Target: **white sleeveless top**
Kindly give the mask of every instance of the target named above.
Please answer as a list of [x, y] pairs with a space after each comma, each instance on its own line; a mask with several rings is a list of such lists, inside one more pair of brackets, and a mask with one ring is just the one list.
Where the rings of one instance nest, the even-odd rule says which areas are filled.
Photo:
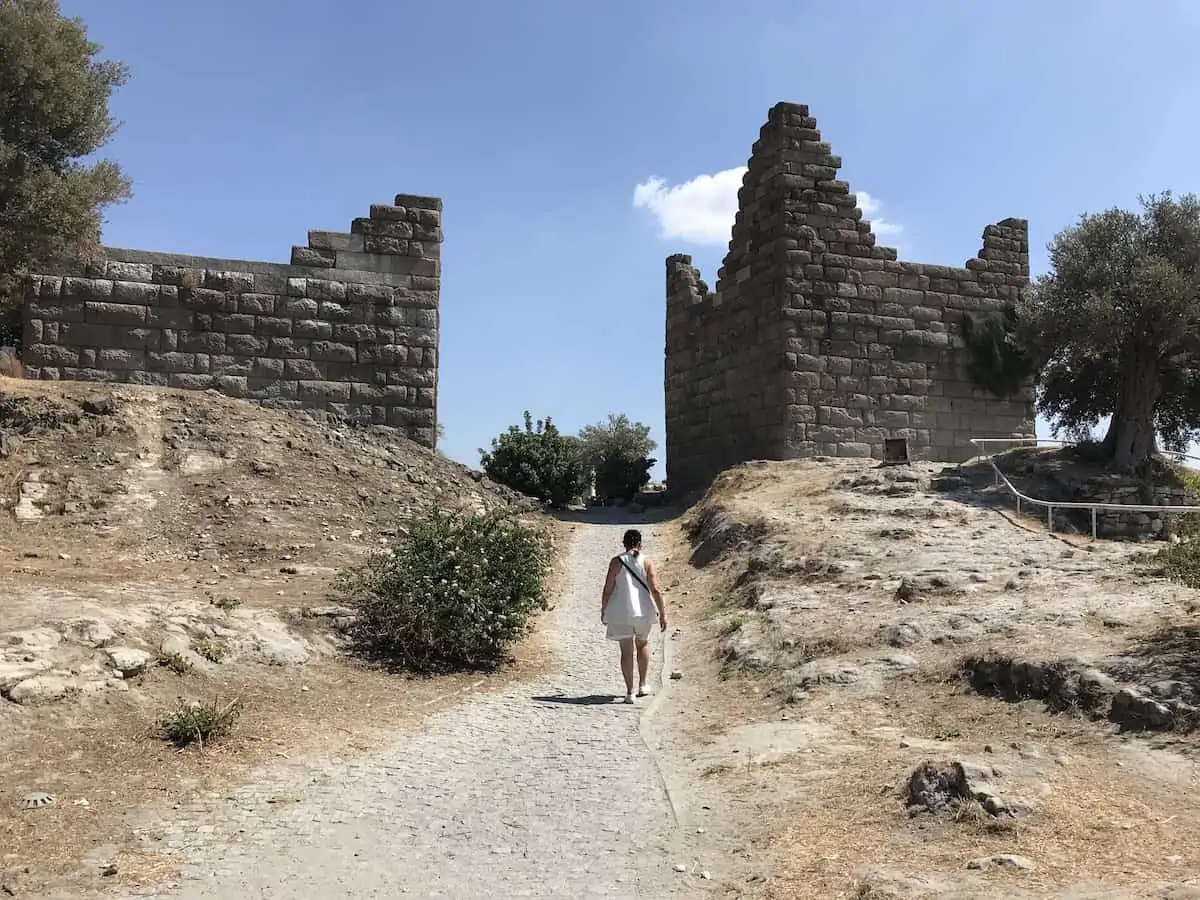
[[644, 583], [650, 584], [646, 574], [643, 555], [627, 552], [620, 555], [614, 590], [605, 611], [604, 622], [610, 625], [628, 625], [641, 620], [657, 618], [657, 611], [649, 591], [638, 582], [630, 572], [630, 567]]

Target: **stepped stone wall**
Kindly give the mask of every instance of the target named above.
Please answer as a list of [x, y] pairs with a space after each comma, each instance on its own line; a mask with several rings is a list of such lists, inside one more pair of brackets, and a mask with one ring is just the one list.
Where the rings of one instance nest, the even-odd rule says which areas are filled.
[[879, 246], [848, 183], [836, 177], [842, 161], [823, 139], [807, 106], [781, 103], [772, 108], [753, 150], [739, 195], [739, 208], [715, 292], [709, 290], [686, 254], [667, 257], [666, 385], [666, 475], [672, 491], [702, 486], [722, 469], [751, 459], [783, 459], [812, 456], [881, 457], [886, 438], [906, 438], [911, 458], [955, 462], [973, 456], [970, 437], [1031, 437], [1034, 433], [1033, 385], [1011, 398], [999, 399], [974, 387], [965, 375], [964, 317], [1003, 311], [1029, 283], [1027, 221], [1010, 217], [984, 229], [980, 253], [960, 268], [899, 261], [896, 249]]
[[348, 233], [309, 231], [307, 245], [293, 247], [290, 265], [109, 248], [97, 259], [72, 262], [26, 281], [22, 359], [29, 377], [54, 380], [115, 381], [189, 389], [209, 389], [276, 407], [320, 409], [347, 420], [394, 427], [428, 447], [436, 446], [442, 201], [437, 198], [398, 194], [392, 205], [371, 205], [369, 216], [354, 220]]

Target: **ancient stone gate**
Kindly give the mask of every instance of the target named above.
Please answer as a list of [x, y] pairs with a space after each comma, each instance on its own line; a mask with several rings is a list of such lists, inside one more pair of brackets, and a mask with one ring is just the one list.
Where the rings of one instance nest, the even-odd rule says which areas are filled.
[[781, 103], [772, 108], [753, 150], [739, 195], [739, 209], [715, 292], [710, 292], [685, 254], [667, 257], [666, 385], [666, 477], [673, 492], [701, 486], [724, 468], [751, 459], [784, 459], [819, 455], [881, 458], [886, 438], [905, 438], [912, 458], [955, 461], [973, 456], [968, 437], [1034, 436], [1033, 386], [1010, 399], [999, 399], [973, 386], [966, 377], [963, 322], [966, 315], [1002, 311], [1029, 282], [1027, 221], [1009, 218], [985, 228], [980, 253], [961, 268], [898, 261], [896, 249], [879, 246], [847, 182], [836, 179], [841, 161], [824, 141], [807, 106]]

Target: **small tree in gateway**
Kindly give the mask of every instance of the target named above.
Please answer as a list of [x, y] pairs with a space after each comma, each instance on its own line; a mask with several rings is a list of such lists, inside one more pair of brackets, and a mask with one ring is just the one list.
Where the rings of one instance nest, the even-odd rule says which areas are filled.
[[489, 478], [524, 494], [561, 507], [580, 497], [586, 490], [588, 482], [586, 469], [582, 461], [578, 439], [560, 433], [549, 417], [534, 423], [530, 411], [525, 411], [523, 427], [513, 426], [492, 441], [492, 451], [480, 450], [482, 468]]
[[1116, 209], [1081, 217], [1079, 223], [1057, 234], [1050, 247], [1051, 273], [1040, 278], [1019, 310], [1021, 339], [1042, 365], [1038, 409], [1074, 438], [1086, 438], [1102, 417], [1112, 416], [1101, 448], [1113, 469], [1133, 471], [1157, 454], [1159, 438], [1170, 450], [1183, 451], [1200, 429], [1200, 201], [1191, 193], [1175, 199], [1169, 193], [1142, 199], [1142, 214]]
[[120, 62], [96, 60], [101, 46], [89, 40], [83, 22], [61, 15], [57, 0], [0, 0], [0, 344], [19, 342], [19, 282], [23, 274], [61, 254], [86, 255], [99, 247], [102, 208], [130, 196], [129, 184], [114, 161], [82, 162], [106, 144], [117, 128], [107, 109], [111, 91], [126, 82], [127, 70]]
[[593, 474], [596, 493], [603, 500], [621, 499], [630, 501], [650, 480], [649, 471], [656, 461], [648, 455], [656, 448], [656, 443], [651, 439], [649, 426], [633, 422], [624, 414], [609, 414], [608, 421], [584, 427], [579, 434], [585, 464]]

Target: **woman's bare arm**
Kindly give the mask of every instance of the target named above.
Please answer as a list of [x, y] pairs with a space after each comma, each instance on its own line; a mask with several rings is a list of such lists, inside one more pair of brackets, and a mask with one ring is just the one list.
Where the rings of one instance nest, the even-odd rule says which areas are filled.
[[665, 628], [665, 602], [657, 576], [657, 571], [652, 560], [648, 558], [645, 561], [645, 569], [649, 588], [658, 610], [660, 620]]
[[602, 594], [601, 611], [601, 618], [602, 618], [615, 587], [616, 582], [617, 570], [620, 564], [618, 559], [615, 557], [610, 561]]

